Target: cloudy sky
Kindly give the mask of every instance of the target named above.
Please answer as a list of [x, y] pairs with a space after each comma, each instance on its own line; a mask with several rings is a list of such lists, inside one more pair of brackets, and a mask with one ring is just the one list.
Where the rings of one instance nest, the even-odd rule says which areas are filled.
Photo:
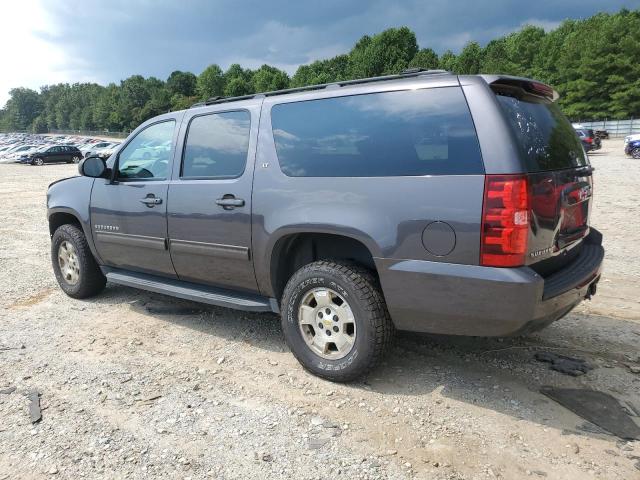
[[0, 42], [1, 46], [0, 105], [6, 103], [9, 88], [25, 86], [37, 89], [46, 83], [95, 81], [102, 84], [116, 82], [133, 74], [152, 75], [164, 79], [174, 70], [188, 70], [197, 74], [213, 62], [225, 68], [233, 62], [252, 68], [268, 63], [293, 73], [299, 64], [345, 52], [364, 34], [373, 34], [389, 27], [407, 25], [415, 32], [421, 47], [429, 46], [440, 53], [447, 49], [458, 51], [471, 39], [484, 44], [493, 37], [510, 32], [528, 23], [551, 29], [567, 18], [583, 18], [600, 11], [614, 12], [622, 8], [640, 8], [640, 0], [539, 0], [532, 2], [500, 0], [323, 0], [319, 2], [272, 0], [110, 0], [5, 0], [0, 7]]

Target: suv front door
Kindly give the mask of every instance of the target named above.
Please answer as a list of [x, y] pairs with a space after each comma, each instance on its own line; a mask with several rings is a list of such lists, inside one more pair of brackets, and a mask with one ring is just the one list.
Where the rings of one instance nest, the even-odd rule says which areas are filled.
[[183, 280], [254, 292], [258, 290], [251, 257], [251, 197], [254, 162], [260, 105], [255, 103], [250, 106], [225, 111], [191, 112], [185, 113], [179, 149], [182, 158], [177, 158], [173, 170], [173, 179], [169, 187], [168, 222], [168, 233], [172, 260], [179, 278]]
[[[103, 262], [108, 266], [166, 276], [175, 277], [175, 272], [168, 252], [166, 214], [168, 185], [178, 128], [182, 114], [168, 116], [140, 129], [108, 164], [113, 168], [112, 179], [96, 179], [91, 196], [91, 221], [96, 248]], [[155, 157], [143, 160], [138, 157], [139, 150], [147, 142], [166, 145], [169, 140], [167, 148], [157, 150]]]

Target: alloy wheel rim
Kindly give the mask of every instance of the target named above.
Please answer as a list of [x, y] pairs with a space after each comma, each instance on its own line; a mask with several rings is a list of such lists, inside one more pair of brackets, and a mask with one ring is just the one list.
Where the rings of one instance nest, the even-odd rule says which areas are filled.
[[347, 301], [333, 289], [321, 287], [313, 289], [306, 293], [301, 302], [298, 314], [299, 329], [306, 344], [314, 353], [322, 358], [330, 360], [338, 360], [349, 354], [355, 344], [356, 334], [356, 325], [354, 315]]
[[78, 283], [80, 275], [79, 261], [75, 247], [69, 241], [63, 241], [60, 245], [58, 251], [58, 262], [60, 269], [61, 275], [65, 282], [70, 285], [74, 285]]

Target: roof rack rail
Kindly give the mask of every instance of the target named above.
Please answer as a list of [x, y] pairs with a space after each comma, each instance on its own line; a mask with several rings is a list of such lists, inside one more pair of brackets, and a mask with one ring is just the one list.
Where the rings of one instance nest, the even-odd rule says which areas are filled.
[[430, 70], [419, 68], [411, 68], [405, 70], [399, 74], [396, 74], [335, 82], [313, 85], [304, 86], [253, 94], [231, 97], [213, 97], [204, 101], [193, 104], [191, 108], [238, 101], [252, 99], [316, 90], [354, 85], [392, 80], [397, 79], [402, 79], [424, 75], [445, 74], [450, 74], [451, 72], [444, 70]]

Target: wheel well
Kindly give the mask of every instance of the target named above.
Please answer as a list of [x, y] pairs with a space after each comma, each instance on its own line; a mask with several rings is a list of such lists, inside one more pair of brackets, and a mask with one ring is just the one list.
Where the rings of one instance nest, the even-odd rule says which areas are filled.
[[49, 218], [49, 225], [50, 235], [52, 236], [59, 227], [65, 224], [71, 224], [75, 225], [82, 230], [82, 226], [78, 219], [73, 215], [69, 213], [61, 212], [52, 214]]
[[278, 241], [274, 248], [271, 259], [271, 279], [275, 298], [280, 299], [282, 295], [287, 282], [294, 273], [303, 266], [318, 260], [347, 260], [361, 265], [370, 270], [377, 276], [377, 272], [372, 254], [364, 244], [352, 238], [339, 235], [319, 233], [300, 233], [286, 236]]

